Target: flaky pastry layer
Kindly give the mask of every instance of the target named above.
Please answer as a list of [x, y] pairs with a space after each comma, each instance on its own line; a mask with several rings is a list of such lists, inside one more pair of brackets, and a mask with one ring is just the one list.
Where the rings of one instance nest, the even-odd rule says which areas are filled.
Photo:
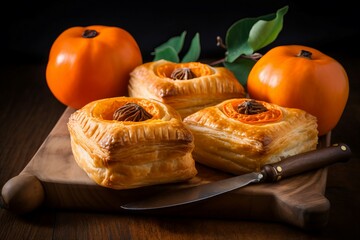
[[[183, 123], [179, 114], [171, 107], [155, 100], [127, 97], [118, 97], [95, 101], [74, 112], [69, 118], [68, 127], [70, 134], [72, 151], [77, 164], [99, 185], [115, 189], [125, 189], [187, 180], [196, 175], [195, 162], [191, 154], [194, 148], [194, 142], [192, 134]], [[113, 120], [112, 115], [116, 109], [130, 102], [135, 103], [147, 110], [153, 117], [147, 120], [138, 122]]]
[[237, 80], [231, 71], [223, 67], [211, 67], [204, 64], [210, 73], [187, 80], [174, 80], [168, 77], [160, 76], [157, 73], [157, 69], [167, 64], [172, 64], [171, 62], [164, 60], [159, 60], [157, 61], [145, 63], [137, 67], [131, 72], [128, 90], [131, 97], [140, 97], [144, 98], [155, 99], [171, 106], [177, 110], [183, 118], [205, 107], [215, 105], [227, 99], [243, 97], [245, 96], [245, 91], [242, 85]]
[[187, 117], [183, 120], [192, 132], [195, 140], [195, 148], [193, 152], [193, 156], [195, 160], [202, 164], [234, 174], [241, 174], [254, 171], [259, 171], [263, 165], [277, 162], [289, 156], [316, 149], [318, 141], [317, 121], [315, 117], [300, 109], [288, 108], [277, 106], [275, 107], [282, 112], [281, 118], [273, 122], [269, 122], [253, 124], [245, 123], [228, 116], [224, 110], [224, 106], [239, 99], [229, 99], [215, 106], [205, 108]]

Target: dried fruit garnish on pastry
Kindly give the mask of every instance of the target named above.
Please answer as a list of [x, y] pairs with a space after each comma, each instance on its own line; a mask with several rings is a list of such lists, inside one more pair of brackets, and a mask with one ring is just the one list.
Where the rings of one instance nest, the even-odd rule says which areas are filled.
[[151, 185], [183, 181], [194, 177], [197, 173], [194, 160], [191, 153], [194, 148], [194, 141], [192, 133], [184, 125], [178, 112], [171, 107], [155, 100], [127, 97], [115, 97], [91, 102], [75, 112], [69, 117], [68, 126], [70, 134], [72, 151], [77, 164], [98, 184], [105, 187], [116, 189], [128, 189]]
[[243, 87], [237, 80], [231, 71], [223, 67], [213, 67], [199, 62], [175, 63], [164, 60], [157, 60], [159, 61], [145, 63], [135, 68], [130, 74], [129, 89], [129, 96], [155, 99], [172, 106], [180, 113], [183, 118], [205, 107], [215, 105], [227, 99], [245, 97], [245, 91]]
[[238, 98], [224, 101], [216, 106], [205, 108], [187, 117], [183, 120], [192, 132], [195, 140], [195, 148], [193, 152], [193, 156], [195, 160], [202, 164], [234, 174], [242, 174], [247, 172], [258, 171], [263, 165], [277, 162], [286, 157], [300, 153], [316, 149], [318, 141], [317, 118], [302, 110], [293, 108], [287, 108], [261, 101], [245, 98]]

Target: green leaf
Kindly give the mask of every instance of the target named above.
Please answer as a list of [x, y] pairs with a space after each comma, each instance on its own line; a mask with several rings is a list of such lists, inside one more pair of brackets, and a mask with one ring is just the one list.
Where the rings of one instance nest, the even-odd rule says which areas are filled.
[[178, 55], [176, 51], [173, 47], [169, 46], [165, 47], [164, 47], [155, 51], [155, 56], [153, 60], [153, 61], [157, 61], [162, 59], [170, 61], [177, 63], [180, 61]]
[[243, 54], [248, 55], [253, 53], [253, 49], [251, 47], [248, 42], [248, 39], [252, 26], [256, 23], [257, 19], [255, 19], [245, 18], [238, 21], [229, 28], [226, 35], [225, 43], [227, 47], [227, 54], [225, 60], [225, 61], [230, 63], [234, 61]]
[[200, 37], [199, 33], [196, 33], [192, 40], [188, 51], [185, 55], [182, 60], [183, 64], [185, 62], [190, 62], [197, 61], [200, 56], [201, 49], [200, 42]]
[[[273, 20], [268, 21], [262, 20], [257, 21], [254, 25], [250, 32], [248, 41], [254, 51], [256, 51], [268, 45], [275, 40], [282, 29], [283, 25], [283, 18], [285, 14], [286, 14], [288, 10], [288, 6], [285, 6], [277, 11], [276, 16]], [[268, 16], [270, 17], [264, 17], [264, 19], [273, 18], [272, 14]]]
[[[185, 32], [184, 30], [180, 36], [173, 37], [171, 38], [167, 41], [159, 46], [155, 48], [154, 52], [150, 53], [155, 56], [153, 60], [154, 61], [156, 61], [162, 59], [178, 63], [180, 60], [179, 54], [183, 48], [186, 34], [186, 30]], [[189, 49], [186, 53], [184, 57], [182, 58], [182, 62], [186, 62], [197, 61], [200, 56], [201, 49], [200, 44], [200, 37], [199, 33], [196, 33], [191, 42], [190, 45]]]
[[256, 62], [251, 59], [245, 58], [239, 58], [235, 61], [231, 63], [229, 62], [224, 62], [225, 67], [234, 73], [235, 76], [242, 86], [244, 86], [245, 89], [247, 84], [247, 79], [250, 72], [252, 68]]
[[283, 21], [283, 17], [287, 12], [289, 6], [285, 6], [277, 11], [274, 15], [274, 13], [255, 18], [245, 18], [240, 20], [236, 22], [227, 30], [225, 42], [227, 47], [227, 53], [225, 61], [231, 63], [233, 62], [242, 55], [249, 55], [262, 48], [274, 41], [282, 29]]
[[184, 42], [185, 38], [187, 32], [185, 31], [184, 30], [180, 36], [176, 36], [169, 39], [169, 40], [155, 48], [155, 51], [151, 54], [155, 55], [154, 54], [156, 55], [156, 52], [160, 51], [165, 48], [171, 47], [177, 52], [175, 53], [179, 53], [183, 47]]

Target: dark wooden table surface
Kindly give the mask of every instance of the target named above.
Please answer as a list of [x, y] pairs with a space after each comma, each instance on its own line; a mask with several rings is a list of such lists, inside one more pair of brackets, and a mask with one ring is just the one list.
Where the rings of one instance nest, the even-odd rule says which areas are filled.
[[[0, 209], [0, 239], [117, 239], [288, 239], [349, 239], [353, 236], [360, 236], [360, 143], [358, 139], [360, 131], [360, 57], [341, 51], [327, 52], [342, 63], [348, 73], [350, 81], [350, 96], [342, 118], [332, 133], [332, 142], [343, 142], [348, 144], [354, 153], [349, 162], [332, 165], [328, 169], [327, 185], [325, 195], [331, 204], [329, 221], [325, 228], [315, 232], [307, 232], [301, 229], [281, 223], [244, 220], [188, 218], [125, 215], [87, 211], [75, 211], [39, 209], [26, 215], [17, 215], [3, 208]], [[0, 122], [0, 189], [11, 178], [19, 174], [31, 159], [63, 113], [65, 107], [54, 98], [47, 87], [45, 79], [45, 64], [10, 64], [1, 66], [0, 77], [1, 81], [0, 98], [1, 113]]]

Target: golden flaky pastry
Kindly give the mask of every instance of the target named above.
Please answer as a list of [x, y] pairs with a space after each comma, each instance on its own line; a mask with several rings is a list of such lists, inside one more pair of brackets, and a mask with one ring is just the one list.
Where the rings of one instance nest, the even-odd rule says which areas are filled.
[[183, 118], [205, 107], [215, 105], [227, 99], [234, 98], [245, 97], [245, 92], [243, 87], [237, 80], [231, 71], [223, 67], [213, 67], [199, 62], [179, 63], [175, 63], [164, 60], [160, 60], [152, 62], [148, 62], [137, 67], [131, 72], [128, 90], [131, 97], [138, 97], [154, 99], [170, 105], [176, 109]]
[[126, 97], [119, 97], [93, 101], [71, 115], [68, 122], [68, 127], [70, 134], [72, 151], [77, 164], [97, 183], [105, 187], [116, 189], [124, 189], [135, 188], [143, 186], [183, 181], [191, 178], [197, 174], [195, 163], [191, 153], [194, 148], [193, 136], [183, 123], [180, 116], [173, 108], [155, 100]]
[[317, 120], [315, 117], [300, 109], [288, 108], [281, 107], [273, 104], [244, 98], [227, 100], [217, 105], [203, 109], [187, 117], [183, 120], [193, 133], [195, 141], [195, 148], [193, 152], [194, 159], [202, 164], [234, 174], [242, 174], [247, 172], [258, 171], [263, 165], [277, 162], [286, 157], [311, 150], [316, 149], [318, 141]]

